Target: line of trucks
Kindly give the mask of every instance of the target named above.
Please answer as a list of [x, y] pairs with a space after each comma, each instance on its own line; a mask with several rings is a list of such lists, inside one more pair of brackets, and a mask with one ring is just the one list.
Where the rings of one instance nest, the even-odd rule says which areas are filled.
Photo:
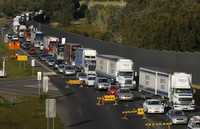
[[[169, 71], [157, 68], [143, 67], [136, 69], [134, 62], [130, 59], [126, 59], [126, 58], [114, 55], [109, 55], [99, 54], [96, 50], [88, 48], [83, 48], [80, 44], [74, 43], [70, 43], [66, 41], [66, 38], [61, 38], [46, 36], [40, 31], [29, 26], [30, 34], [20, 34], [23, 35], [29, 35], [28, 38], [25, 36], [27, 43], [31, 43], [35, 47], [53, 56], [58, 60], [63, 60], [67, 64], [76, 66], [80, 71], [85, 72], [89, 76], [93, 76], [100, 75], [111, 79], [119, 83], [120, 88], [133, 89], [137, 89], [141, 92], [148, 96], [148, 95], [153, 96], [164, 98], [168, 100], [168, 105], [178, 110], [195, 110], [195, 103], [193, 98], [192, 83], [192, 75], [186, 73]], [[137, 77], [139, 77], [139, 81], [140, 82], [136, 83]], [[14, 31], [15, 30], [16, 26], [13, 26]], [[20, 32], [26, 32], [26, 29]]]

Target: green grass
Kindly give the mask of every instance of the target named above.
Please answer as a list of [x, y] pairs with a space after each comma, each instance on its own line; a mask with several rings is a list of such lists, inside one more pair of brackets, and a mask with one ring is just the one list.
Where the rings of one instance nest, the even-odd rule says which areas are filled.
[[192, 88], [195, 89], [199, 90], [200, 88], [200, 84], [194, 84], [193, 83]]
[[[37, 97], [17, 97], [17, 98], [19, 102], [12, 106], [6, 106], [0, 105], [0, 113], [1, 111], [0, 120], [0, 125], [1, 129], [46, 129], [46, 121], [47, 123], [45, 116], [45, 105], [44, 100], [41, 100]], [[55, 129], [63, 129], [63, 125], [58, 117], [56, 117], [55, 120]]]
[[[9, 57], [10, 53], [5, 44], [1, 43], [0, 44], [0, 52], [1, 56], [5, 56], [5, 54], [8, 58], [6, 60], [6, 68], [7, 78], [4, 78], [5, 81], [5, 79], [13, 80], [11, 79], [22, 79], [33, 76], [36, 76], [37, 70], [33, 70], [31, 66], [26, 62], [21, 62], [15, 61], [17, 60]], [[0, 59], [0, 69], [2, 69], [2, 59]], [[0, 80], [3, 80], [4, 79], [1, 79]]]

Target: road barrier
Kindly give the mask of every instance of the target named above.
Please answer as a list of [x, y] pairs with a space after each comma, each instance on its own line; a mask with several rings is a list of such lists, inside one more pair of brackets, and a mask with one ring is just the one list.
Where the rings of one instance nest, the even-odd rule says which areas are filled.
[[123, 110], [121, 119], [128, 120], [128, 114], [135, 114], [139, 116], [142, 116], [144, 119], [145, 115], [144, 112], [144, 108], [135, 108], [133, 109], [128, 111], [124, 111]]
[[76, 85], [81, 85], [81, 81], [79, 80], [69, 80], [65, 82], [69, 85], [73, 85], [71, 86]]
[[145, 127], [152, 128], [152, 127], [165, 126], [169, 128], [167, 129], [171, 129], [172, 123], [170, 122], [147, 122], [149, 123], [145, 123]]
[[99, 106], [104, 105], [106, 103], [110, 103], [111, 102], [112, 103], [113, 101], [114, 105], [117, 105], [117, 99], [115, 95], [103, 95], [105, 96], [97, 97], [97, 101], [96, 105]]

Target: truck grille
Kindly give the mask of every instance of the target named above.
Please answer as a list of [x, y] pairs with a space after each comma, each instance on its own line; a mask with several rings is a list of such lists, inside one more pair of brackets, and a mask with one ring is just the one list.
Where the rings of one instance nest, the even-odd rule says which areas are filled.
[[132, 84], [132, 80], [125, 80], [125, 84]]

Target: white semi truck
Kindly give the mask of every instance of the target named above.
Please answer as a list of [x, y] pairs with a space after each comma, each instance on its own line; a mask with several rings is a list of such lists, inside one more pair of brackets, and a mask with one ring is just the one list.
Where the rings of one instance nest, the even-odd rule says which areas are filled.
[[74, 62], [77, 67], [81, 69], [87, 74], [89, 75], [90, 74], [96, 75], [96, 59], [97, 51], [92, 49], [86, 48], [78, 48], [75, 53], [75, 58]]
[[178, 110], [194, 110], [195, 108], [195, 103], [193, 97], [192, 86], [191, 88], [192, 80], [192, 75], [190, 74], [179, 72], [169, 72], [165, 70], [161, 70], [157, 68], [146, 68], [143, 67], [139, 68], [139, 91], [143, 91], [151, 94], [152, 95], [161, 96], [162, 98], [166, 98], [169, 105], [170, 106], [175, 109]]
[[136, 86], [136, 82], [134, 80], [134, 76], [133, 71], [134, 73], [133, 66], [133, 61], [129, 59], [125, 59], [125, 58], [113, 55], [98, 55], [97, 58], [97, 73], [106, 77], [113, 79], [119, 83], [121, 88], [123, 88], [134, 89]]

